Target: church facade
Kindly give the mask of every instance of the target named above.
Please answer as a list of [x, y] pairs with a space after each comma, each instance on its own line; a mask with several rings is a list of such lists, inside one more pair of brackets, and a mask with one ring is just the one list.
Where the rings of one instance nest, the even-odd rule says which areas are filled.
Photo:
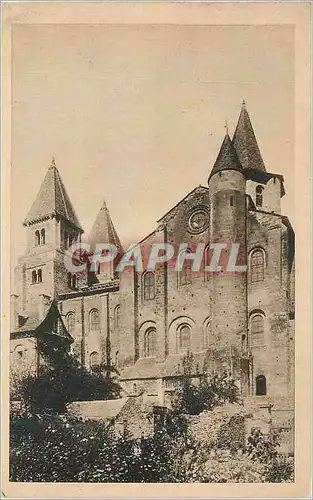
[[[88, 369], [94, 370], [100, 365], [116, 370], [125, 393], [132, 395], [144, 391], [149, 396], [159, 396], [161, 406], [167, 403], [167, 397], [175, 388], [183, 371], [184, 358], [188, 352], [192, 354], [192, 375], [196, 377], [203, 373], [227, 371], [236, 381], [243, 397], [249, 400], [269, 400], [272, 408], [289, 413], [293, 411], [294, 387], [294, 232], [287, 216], [281, 213], [281, 199], [285, 194], [283, 175], [266, 170], [246, 107], [243, 103], [234, 136], [226, 134], [206, 186], [198, 186], [157, 221], [156, 230], [139, 243], [143, 252], [157, 242], [172, 245], [176, 250], [183, 241], [190, 255], [179, 272], [168, 262], [158, 263], [154, 270], [144, 269], [140, 272], [130, 266], [118, 273], [114, 266], [100, 264], [94, 272], [79, 274], [69, 272], [64, 263], [64, 256], [70, 246], [81, 241], [83, 231], [54, 162], [50, 166], [37, 196], [24, 222], [27, 239], [27, 248], [15, 271], [16, 289], [11, 298], [11, 373], [39, 369], [38, 342], [47, 340], [67, 346]], [[225, 245], [220, 258], [229, 256], [228, 244], [236, 243], [239, 249], [238, 260], [247, 270], [238, 272], [205, 272], [204, 265], [197, 273], [192, 270], [192, 254], [197, 245], [204, 244], [204, 262], [210, 258], [209, 244], [213, 242]], [[122, 254], [123, 250], [108, 209], [104, 202], [87, 240], [92, 247], [98, 243], [111, 243]]]

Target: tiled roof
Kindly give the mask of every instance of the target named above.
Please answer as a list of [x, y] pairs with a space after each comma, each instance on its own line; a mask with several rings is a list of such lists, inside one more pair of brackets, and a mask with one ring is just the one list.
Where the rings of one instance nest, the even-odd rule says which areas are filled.
[[218, 155], [210, 174], [209, 179], [216, 173], [225, 170], [232, 170], [241, 171], [243, 170], [232, 142], [227, 132], [222, 144]]
[[56, 216], [57, 215], [72, 223], [76, 228], [81, 229], [81, 227], [72, 204], [67, 193], [57, 168], [56, 169], [54, 159], [48, 170], [34, 202], [24, 222], [24, 225], [30, 224], [43, 219], [46, 217]]
[[[138, 360], [135, 364], [124, 369], [121, 374], [121, 380], [133, 380], [137, 379], [160, 378], [173, 377], [183, 375], [183, 364], [184, 354], [172, 354], [167, 357], [164, 362], [157, 362], [155, 358], [143, 358]], [[202, 373], [207, 363], [207, 353], [203, 351], [198, 353], [194, 353], [193, 356], [192, 375], [196, 375], [198, 372]]]
[[36, 335], [51, 335], [51, 338], [55, 337], [61, 340], [65, 340], [71, 343], [73, 342], [73, 338], [71, 336], [68, 332], [64, 324], [58, 309], [56, 301], [53, 301], [46, 316], [36, 329]]
[[72, 343], [73, 339], [67, 330], [58, 309], [56, 301], [52, 301], [51, 305], [50, 305], [46, 315], [43, 320], [39, 320], [39, 314], [36, 314], [34, 310], [25, 320], [24, 324], [16, 331], [11, 333], [11, 338], [17, 338], [25, 336], [25, 334], [30, 335], [32, 331], [34, 336], [36, 337], [44, 335], [49, 335], [51, 339], [54, 337], [60, 340], [64, 340], [68, 342]]
[[89, 244], [93, 246], [98, 243], [107, 243], [115, 245], [117, 249], [121, 251], [122, 249], [121, 243], [114, 226], [108, 209], [104, 200], [102, 207], [100, 210], [92, 227], [88, 240]]
[[126, 397], [122, 398], [109, 400], [97, 401], [92, 401], [74, 402], [69, 405], [69, 411], [74, 414], [78, 415], [82, 415], [86, 418], [96, 420], [110, 420], [117, 417], [127, 402], [129, 398]]
[[265, 167], [257, 142], [247, 109], [244, 102], [243, 103], [242, 108], [233, 138], [233, 144], [241, 164], [244, 169], [250, 168], [266, 171]]

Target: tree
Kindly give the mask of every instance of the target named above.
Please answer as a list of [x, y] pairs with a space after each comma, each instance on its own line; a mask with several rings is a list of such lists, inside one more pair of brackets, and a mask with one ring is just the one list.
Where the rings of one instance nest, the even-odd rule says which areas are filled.
[[96, 374], [88, 372], [86, 368], [80, 365], [76, 358], [63, 349], [58, 349], [46, 344], [39, 344], [39, 348], [41, 355], [45, 362], [39, 369], [38, 374], [29, 374], [20, 382], [20, 395], [27, 409], [32, 413], [40, 413], [48, 410], [53, 413], [61, 413], [66, 411], [66, 405], [71, 402], [76, 401], [103, 399], [113, 399], [119, 397], [120, 393], [120, 387], [108, 374], [104, 375], [100, 372]]
[[172, 400], [172, 408], [175, 413], [181, 413], [193, 415], [197, 415], [206, 410], [211, 410], [217, 406], [221, 405], [227, 402], [233, 403], [238, 402], [239, 392], [237, 387], [232, 379], [226, 373], [209, 375], [205, 374], [197, 376], [198, 383], [194, 383], [194, 378], [192, 366], [193, 364], [193, 358], [192, 354], [187, 354], [183, 360], [183, 374], [181, 378], [181, 384], [179, 389]]

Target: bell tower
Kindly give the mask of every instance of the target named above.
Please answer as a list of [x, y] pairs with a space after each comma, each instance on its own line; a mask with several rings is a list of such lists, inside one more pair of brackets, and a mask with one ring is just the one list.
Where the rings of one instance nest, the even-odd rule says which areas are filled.
[[20, 259], [15, 271], [16, 289], [18, 296], [18, 305], [23, 317], [37, 316], [42, 295], [52, 299], [57, 297], [59, 293], [63, 293], [77, 288], [78, 284], [77, 277], [70, 274], [65, 265], [64, 260], [66, 249], [75, 242], [80, 242], [83, 231], [56, 166], [53, 158], [38, 193], [23, 223], [27, 233], [26, 253]]

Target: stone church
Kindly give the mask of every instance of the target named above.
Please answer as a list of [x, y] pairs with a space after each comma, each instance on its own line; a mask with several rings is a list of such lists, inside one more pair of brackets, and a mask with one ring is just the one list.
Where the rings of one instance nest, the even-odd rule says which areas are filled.
[[[155, 241], [170, 243], [176, 248], [182, 242], [188, 242], [191, 248], [199, 243], [207, 245], [211, 242], [237, 242], [241, 250], [240, 259], [247, 267], [246, 272], [194, 273], [189, 259], [179, 273], [167, 262], [157, 265], [154, 271], [146, 270], [139, 272], [130, 267], [118, 274], [113, 266], [99, 265], [96, 271], [82, 275], [68, 272], [64, 263], [64, 254], [73, 242], [81, 242], [83, 231], [54, 161], [50, 165], [39, 191], [23, 223], [27, 239], [27, 247], [15, 270], [16, 288], [11, 298], [11, 373], [21, 373], [25, 370], [37, 371], [41, 361], [37, 348], [39, 340], [54, 342], [71, 350], [89, 370], [95, 370], [99, 365], [116, 370], [125, 394], [132, 395], [145, 391], [148, 396], [160, 396], [160, 405], [166, 404], [167, 396], [176, 388], [183, 371], [183, 361], [187, 352], [192, 353], [192, 376], [225, 370], [236, 380], [243, 397], [251, 401], [268, 401], [271, 409], [291, 415], [293, 408], [294, 376], [294, 231], [287, 216], [281, 213], [281, 199], [285, 194], [283, 175], [267, 171], [262, 158], [245, 103], [243, 103], [236, 129], [232, 139], [227, 132], [208, 178], [208, 186], [197, 186], [157, 221], [156, 230], [139, 243], [142, 248], [149, 248]], [[91, 246], [101, 242], [114, 244], [121, 255], [123, 250], [107, 206], [103, 203], [87, 240]]]

